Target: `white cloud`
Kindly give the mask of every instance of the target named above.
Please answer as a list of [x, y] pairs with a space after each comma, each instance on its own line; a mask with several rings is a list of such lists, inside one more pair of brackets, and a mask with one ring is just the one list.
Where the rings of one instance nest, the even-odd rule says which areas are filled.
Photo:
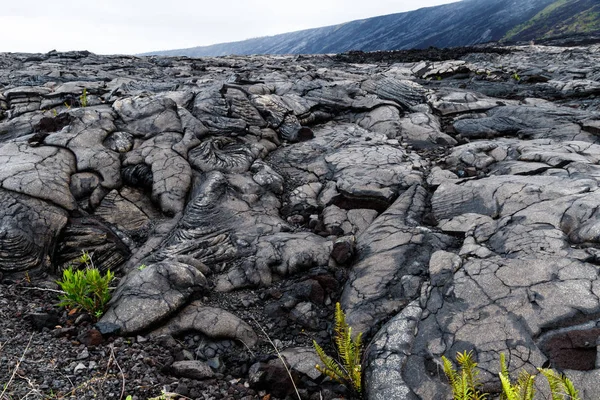
[[239, 40], [341, 23], [353, 20], [399, 12], [451, 2], [456, 0], [369, 0], [303, 0], [299, 2], [291, 2], [267, 0], [230, 0], [217, 2], [211, 1], [173, 0], [169, 2], [153, 0], [105, 0], [92, 2], [65, 0], [58, 3], [45, 0], [21, 0], [4, 7], [0, 13], [0, 25], [5, 33], [0, 45], [0, 51], [21, 52], [46, 52], [53, 49], [62, 50], [88, 50], [100, 54], [131, 53], [191, 47]]

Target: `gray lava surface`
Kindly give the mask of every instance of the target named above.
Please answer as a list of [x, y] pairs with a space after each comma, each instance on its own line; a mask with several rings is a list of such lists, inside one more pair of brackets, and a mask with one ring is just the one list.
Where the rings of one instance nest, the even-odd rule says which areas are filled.
[[[339, 300], [354, 331], [365, 334], [364, 393], [367, 399], [443, 399], [451, 394], [441, 369], [441, 355], [453, 358], [457, 351], [474, 350], [486, 391], [499, 394], [499, 357], [505, 353], [511, 373], [548, 365], [568, 374], [585, 399], [600, 398], [600, 210], [600, 46], [551, 47], [531, 46], [445, 54], [441, 61], [373, 57], [358, 53], [341, 56], [255, 56], [214, 58], [99, 56], [86, 52], [34, 54], [0, 53], [0, 317], [0, 384], [10, 380], [9, 398], [121, 398], [130, 393], [140, 400], [166, 391], [197, 399], [257, 399], [298, 398], [269, 340], [283, 353], [302, 399], [350, 398], [353, 394], [314, 370], [313, 338], [333, 353], [331, 335], [333, 307]], [[57, 308], [56, 278], [85, 250], [100, 270], [117, 272], [112, 299], [101, 319]]]

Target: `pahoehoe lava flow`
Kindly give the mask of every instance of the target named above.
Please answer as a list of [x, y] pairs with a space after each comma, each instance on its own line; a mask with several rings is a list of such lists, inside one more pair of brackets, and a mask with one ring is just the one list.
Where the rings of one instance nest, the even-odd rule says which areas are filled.
[[[30, 330], [36, 363], [23, 363], [23, 378], [11, 383], [12, 395], [20, 398], [33, 389], [41, 396], [78, 390], [85, 399], [96, 374], [110, 371], [109, 354], [124, 367], [126, 391], [141, 398], [156, 396], [164, 387], [193, 399], [281, 399], [296, 392], [262, 329], [285, 356], [302, 398], [327, 400], [351, 395], [343, 386], [324, 378], [314, 367], [313, 338], [331, 352], [330, 332], [335, 302], [340, 302], [354, 331], [365, 333], [364, 392], [367, 399], [445, 399], [451, 391], [441, 372], [440, 356], [452, 357], [459, 351], [474, 349], [486, 390], [499, 393], [497, 374], [500, 353], [506, 354], [511, 372], [550, 365], [567, 373], [584, 398], [600, 398], [600, 341], [600, 44], [576, 47], [539, 46], [479, 47], [476, 51], [431, 49], [405, 60], [401, 53], [348, 53], [336, 56], [234, 56], [214, 58], [100, 56], [88, 52], [0, 53], [0, 320], [0, 345], [0, 366], [22, 349]], [[98, 269], [115, 271], [119, 277], [107, 310], [97, 323], [53, 306], [57, 301], [52, 289], [61, 270], [82, 251], [89, 251]], [[104, 389], [118, 399], [120, 379]], [[47, 352], [61, 347], [60, 358]], [[78, 102], [85, 88], [86, 104]]]

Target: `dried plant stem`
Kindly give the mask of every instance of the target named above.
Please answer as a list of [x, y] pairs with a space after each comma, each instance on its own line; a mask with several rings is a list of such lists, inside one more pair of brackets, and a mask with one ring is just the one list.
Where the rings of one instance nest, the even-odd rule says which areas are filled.
[[33, 290], [37, 291], [50, 292], [60, 294], [65, 294], [66, 292], [62, 290], [52, 289], [48, 288], [32, 287], [23, 287], [19, 289], [26, 291]]
[[111, 354], [111, 358], [114, 360], [117, 367], [120, 373], [122, 382], [122, 386], [120, 395], [119, 400], [123, 398], [125, 391], [125, 377], [121, 367], [120, 366], [118, 362], [114, 353], [114, 349], [113, 345], [110, 346]]
[[179, 399], [192, 400], [194, 400], [190, 398], [176, 393], [168, 392], [163, 389], [160, 393], [162, 394], [156, 397], [148, 398], [148, 400], [174, 400]]
[[297, 396], [299, 400], [302, 400], [292, 376], [290, 371], [286, 363], [284, 358], [279, 351], [277, 347], [274, 343], [261, 325], [253, 318], [254, 322], [258, 325], [260, 329], [276, 352], [278, 358], [279, 358], [283, 365], [288, 375], [293, 386]]
[[119, 399], [120, 400], [124, 397], [125, 389], [125, 377], [123, 371], [118, 362], [115, 355], [114, 351], [114, 347], [111, 343], [110, 347], [110, 356], [107, 364], [106, 369], [100, 388], [101, 389], [106, 379], [110, 376], [109, 371], [112, 363], [114, 362], [118, 370], [121, 377], [121, 390], [120, 394]]
[[30, 337], [26, 347], [23, 352], [21, 356], [18, 360], [13, 371], [9, 380], [4, 386], [3, 390], [0, 394], [0, 399], [2, 399], [10, 386], [15, 377], [17, 373], [21, 363], [22, 363], [29, 348], [33, 337], [33, 332]]

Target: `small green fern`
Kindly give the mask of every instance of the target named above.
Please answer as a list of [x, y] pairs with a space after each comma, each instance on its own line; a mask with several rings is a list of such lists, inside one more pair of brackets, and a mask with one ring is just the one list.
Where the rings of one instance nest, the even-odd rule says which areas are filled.
[[472, 352], [468, 352], [464, 351], [463, 353], [458, 352], [456, 356], [456, 361], [459, 366], [460, 372], [455, 369], [453, 363], [446, 357], [442, 355], [443, 367], [444, 371], [449, 381], [453, 391], [454, 400], [483, 400], [488, 396], [480, 391], [481, 384], [478, 378], [479, 371], [477, 369], [477, 363], [474, 362]]
[[[466, 352], [456, 354], [456, 360], [460, 368], [460, 372], [455, 369], [453, 363], [442, 355], [443, 368], [452, 388], [454, 400], [475, 400], [484, 399], [489, 395], [479, 392], [481, 385], [478, 379], [477, 363], [473, 362], [472, 352]], [[533, 400], [535, 393], [534, 383], [537, 376], [522, 370], [516, 382], [512, 384], [509, 374], [505, 356], [502, 352], [500, 358], [500, 371], [499, 376], [502, 388], [501, 400]], [[551, 369], [538, 368], [539, 372], [547, 378], [550, 388], [552, 400], [581, 400], [578, 392], [569, 378]]]
[[345, 315], [341, 308], [341, 304], [336, 302], [334, 336], [334, 340], [338, 353], [339, 362], [326, 354], [324, 350], [313, 340], [313, 345], [324, 366], [316, 365], [317, 370], [329, 377], [345, 385], [353, 390], [360, 395], [362, 388], [361, 380], [362, 336], [361, 332], [352, 340], [352, 328], [347, 324]]
[[504, 353], [500, 353], [500, 358], [501, 370], [499, 374], [503, 392], [501, 398], [503, 400], [533, 400], [535, 392], [534, 386], [535, 376], [525, 371], [521, 371], [516, 383], [512, 384], [509, 375]]
[[538, 371], [545, 376], [549, 384], [551, 391], [552, 400], [581, 400], [578, 391], [576, 390], [572, 381], [564, 375], [550, 369], [538, 368]]

